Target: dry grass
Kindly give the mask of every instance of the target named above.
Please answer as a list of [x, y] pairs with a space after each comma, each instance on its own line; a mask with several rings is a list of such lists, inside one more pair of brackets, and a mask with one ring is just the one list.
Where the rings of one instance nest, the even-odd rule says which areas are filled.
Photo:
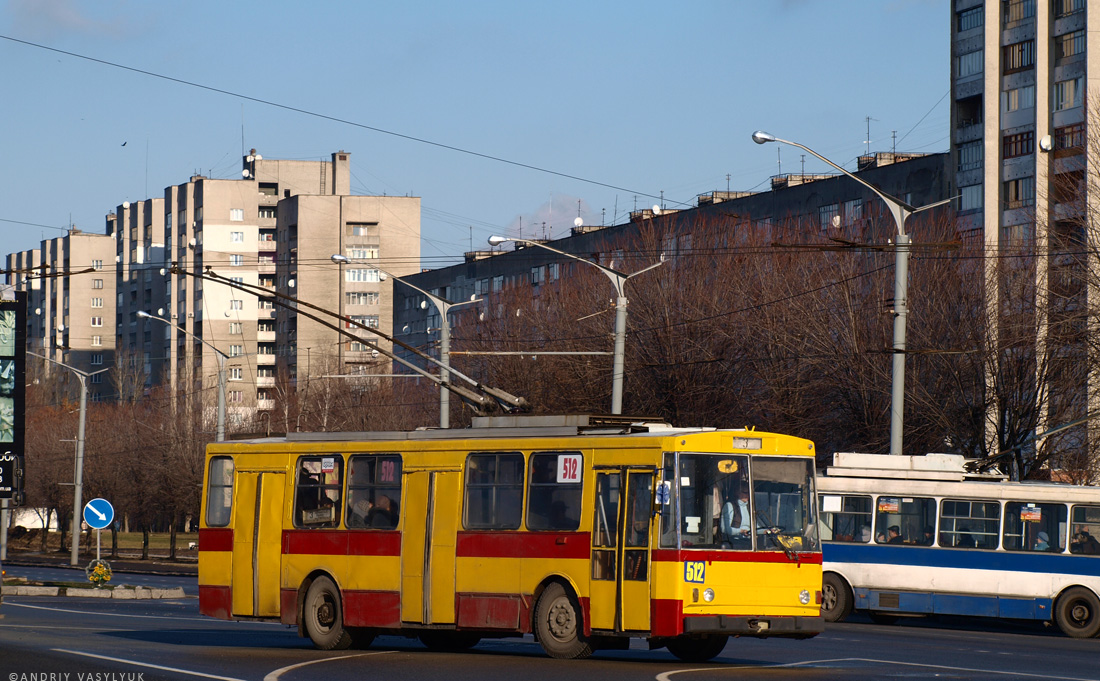
[[[10, 551], [41, 552], [41, 529], [26, 530], [20, 533], [19, 528], [14, 528], [9, 534], [8, 547]], [[143, 538], [140, 532], [120, 532], [117, 539], [119, 552], [126, 556], [140, 556]], [[151, 557], [166, 557], [170, 552], [170, 533], [149, 533], [149, 549]], [[197, 556], [197, 550], [189, 549], [189, 545], [198, 541], [197, 533], [181, 533], [176, 537], [177, 556], [185, 558], [193, 558]], [[60, 533], [50, 532], [47, 537], [47, 552], [63, 552], [60, 542]], [[96, 543], [95, 531], [90, 534], [86, 533], [81, 534], [81, 551], [95, 551]], [[103, 531], [100, 537], [101, 552], [109, 553], [112, 545], [111, 532]]]

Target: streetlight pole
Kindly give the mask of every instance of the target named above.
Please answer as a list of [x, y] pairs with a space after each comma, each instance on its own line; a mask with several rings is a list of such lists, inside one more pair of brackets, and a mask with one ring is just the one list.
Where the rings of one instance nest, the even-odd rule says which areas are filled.
[[28, 351], [27, 354], [37, 357], [70, 370], [77, 376], [81, 387], [79, 407], [79, 418], [74, 470], [74, 493], [70, 565], [78, 566], [79, 540], [79, 525], [77, 520], [82, 512], [82, 487], [87, 397], [87, 378], [109, 370], [109, 368], [98, 370], [94, 372], [85, 372], [69, 365], [42, 355]]
[[[383, 274], [400, 282], [422, 294], [434, 305], [441, 318], [440, 337], [440, 357], [442, 364], [439, 369], [441, 381], [449, 381], [450, 333], [449, 313], [452, 308], [481, 301], [475, 297], [468, 301], [454, 303], [433, 294], [391, 273], [371, 262], [371, 266]], [[440, 388], [440, 429], [449, 429], [449, 390]], [[343, 265], [351, 261], [346, 255], [335, 254], [329, 257], [335, 263]]]
[[[162, 322], [170, 326], [176, 326], [177, 330], [197, 340], [211, 348], [215, 353], [218, 363], [217, 379], [218, 383], [218, 395], [216, 441], [221, 443], [225, 438], [226, 410], [226, 363], [228, 356], [216, 347], [204, 339], [175, 325], [171, 321], [144, 311], [138, 311], [136, 316]], [[162, 310], [158, 311], [163, 314]]]
[[597, 268], [609, 278], [616, 291], [612, 389], [612, 399], [611, 414], [617, 415], [622, 413], [622, 404], [625, 356], [625, 343], [628, 300], [625, 293], [625, 283], [631, 278], [657, 267], [664, 262], [659, 262], [628, 275], [573, 254], [550, 247], [540, 242], [519, 238], [511, 238], [499, 236], [492, 236], [487, 240], [491, 246], [498, 246], [509, 241], [519, 244], [538, 247]]
[[752, 133], [752, 140], [758, 144], [776, 142], [791, 145], [809, 153], [870, 190], [886, 203], [896, 224], [895, 255], [894, 311], [892, 369], [890, 447], [891, 455], [903, 455], [903, 422], [906, 344], [908, 265], [911, 240], [905, 229], [905, 222], [910, 215], [948, 203], [949, 199], [919, 207], [915, 207], [885, 192], [802, 144], [779, 138], [761, 130]]

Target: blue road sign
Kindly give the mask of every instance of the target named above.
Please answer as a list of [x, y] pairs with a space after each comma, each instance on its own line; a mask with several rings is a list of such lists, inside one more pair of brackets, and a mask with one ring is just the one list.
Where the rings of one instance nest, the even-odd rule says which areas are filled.
[[110, 502], [102, 498], [97, 498], [88, 502], [83, 511], [83, 517], [88, 526], [94, 529], [100, 530], [109, 526], [114, 518], [114, 509]]

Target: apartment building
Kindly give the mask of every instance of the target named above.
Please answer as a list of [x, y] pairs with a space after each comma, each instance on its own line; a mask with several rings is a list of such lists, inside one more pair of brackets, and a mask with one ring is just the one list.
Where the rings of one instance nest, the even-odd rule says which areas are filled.
[[[279, 307], [275, 312], [276, 370], [293, 384], [312, 376], [355, 373], [368, 374], [389, 373], [390, 361], [370, 344], [375, 344], [384, 351], [391, 347], [388, 341], [361, 328], [359, 324], [391, 334], [393, 326], [393, 278], [419, 272], [420, 199], [416, 197], [326, 196], [300, 194], [280, 201], [277, 234], [281, 254], [275, 270], [277, 291], [326, 310], [339, 311], [358, 324], [345, 321], [337, 322], [365, 342], [353, 340], [298, 312], [316, 313], [306, 307]], [[346, 257], [346, 262], [333, 262], [333, 255]], [[321, 315], [332, 324], [336, 319]]]
[[[28, 350], [86, 373], [96, 372], [114, 365], [115, 343], [112, 334], [115, 324], [115, 279], [109, 270], [115, 255], [114, 234], [94, 234], [72, 228], [63, 236], [42, 241], [40, 248], [7, 254], [8, 283], [28, 292]], [[113, 398], [115, 391], [108, 372], [96, 373], [87, 380], [90, 400]], [[61, 380], [72, 384], [75, 393], [77, 382], [72, 372], [60, 370]], [[51, 364], [44, 368], [49, 374], [60, 369]]]
[[[1081, 273], [1086, 263], [1072, 253], [1094, 249], [1100, 238], [1090, 226], [1100, 192], [1095, 173], [1087, 173], [1087, 158], [1096, 156], [1097, 135], [1087, 135], [1087, 108], [1098, 100], [1100, 71], [1100, 13], [1096, 4], [1086, 0], [956, 0], [952, 3], [951, 156], [958, 188], [960, 228], [984, 248], [987, 256], [986, 310], [993, 327], [1000, 329], [1007, 311], [1031, 308], [1038, 347], [1034, 392], [1048, 396], [1036, 435], [1096, 412], [1087, 395], [1097, 393], [1077, 372], [1045, 372], [1043, 356], [1082, 363], [1088, 359], [1086, 344], [1048, 332], [1095, 304], [1096, 292]], [[1015, 263], [1024, 279], [1006, 284], [1004, 270]], [[1097, 438], [1081, 425], [1075, 438], [1082, 447]], [[1066, 384], [1042, 386], [1056, 374], [1073, 375]], [[990, 414], [988, 440], [995, 443], [997, 414]], [[1062, 446], [1073, 446], [1063, 435]]]

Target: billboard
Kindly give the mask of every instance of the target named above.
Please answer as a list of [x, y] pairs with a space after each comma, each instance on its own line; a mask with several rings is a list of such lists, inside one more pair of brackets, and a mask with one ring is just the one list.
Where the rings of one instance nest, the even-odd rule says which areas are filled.
[[10, 499], [14, 505], [21, 505], [23, 500], [23, 476], [25, 444], [25, 380], [27, 312], [27, 292], [15, 291], [6, 287], [0, 287], [0, 499]]

